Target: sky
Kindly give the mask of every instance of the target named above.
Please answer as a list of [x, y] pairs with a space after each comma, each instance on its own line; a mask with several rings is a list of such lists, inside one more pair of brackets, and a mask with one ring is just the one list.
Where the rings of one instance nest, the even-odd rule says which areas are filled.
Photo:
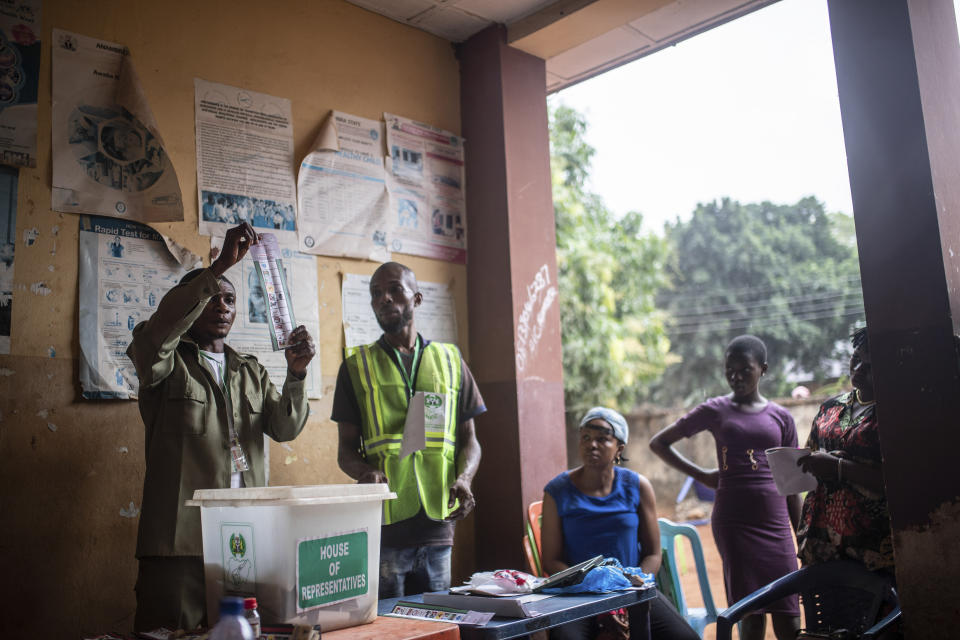
[[823, 201], [828, 211], [852, 212], [826, 0], [784, 0], [551, 96], [551, 104], [564, 103], [588, 117], [587, 142], [595, 148], [590, 188], [619, 216], [631, 210], [642, 212], [647, 230], [661, 230], [664, 222], [688, 217], [698, 204], [727, 196], [745, 203], [765, 201], [789, 205], [810, 194]]

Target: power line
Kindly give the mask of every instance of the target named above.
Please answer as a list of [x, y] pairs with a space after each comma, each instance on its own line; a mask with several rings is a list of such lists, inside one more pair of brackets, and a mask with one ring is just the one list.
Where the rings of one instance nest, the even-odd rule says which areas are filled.
[[761, 312], [751, 312], [747, 310], [739, 313], [721, 314], [706, 313], [695, 315], [684, 316], [678, 319], [674, 318], [674, 323], [678, 325], [696, 324], [708, 320], [739, 320], [749, 318], [764, 318], [773, 316], [805, 314], [813, 312], [828, 311], [840, 307], [863, 308], [863, 299], [854, 299], [832, 302], [823, 301], [809, 303], [783, 308], [771, 308]]
[[718, 331], [743, 330], [761, 324], [778, 324], [790, 319], [796, 321], [809, 321], [832, 318], [856, 317], [863, 314], [862, 306], [855, 308], [845, 308], [842, 313], [823, 313], [808, 315], [783, 315], [749, 319], [744, 323], [704, 323], [695, 325], [691, 324], [675, 328], [668, 329], [668, 334], [672, 336], [689, 334], [701, 331]]
[[[820, 293], [780, 298], [772, 300], [744, 302], [737, 304], [729, 304], [717, 306], [696, 308], [687, 313], [669, 309], [675, 318], [679, 318], [691, 316], [700, 316], [711, 313], [720, 313], [730, 311], [753, 310], [766, 307], [805, 302], [818, 302], [851, 296], [862, 296], [862, 292], [858, 289], [846, 289], [848, 290], [826, 293]], [[684, 308], [679, 311], [686, 311]]]
[[828, 315], [832, 312], [862, 310], [862, 305], [857, 303], [845, 303], [841, 306], [833, 305], [815, 305], [800, 309], [788, 309], [764, 314], [735, 317], [714, 317], [705, 316], [703, 321], [692, 320], [687, 322], [673, 324], [678, 328], [683, 328], [691, 326], [702, 326], [714, 324], [723, 324], [727, 322], [760, 322], [770, 320], [799, 317], [814, 314], [824, 313]]
[[[791, 286], [768, 285], [763, 287], [721, 288], [712, 288], [703, 292], [695, 292], [672, 294], [664, 294], [659, 297], [667, 302], [689, 299], [701, 300], [705, 298], [716, 297], [723, 295], [755, 294], [767, 292], [773, 292], [792, 289]], [[848, 283], [857, 282], [859, 289], [860, 275], [851, 275], [837, 278], [828, 282], [819, 281], [812, 283], [797, 283], [796, 287], [806, 287], [812, 284], [822, 286], [837, 285], [841, 283]]]

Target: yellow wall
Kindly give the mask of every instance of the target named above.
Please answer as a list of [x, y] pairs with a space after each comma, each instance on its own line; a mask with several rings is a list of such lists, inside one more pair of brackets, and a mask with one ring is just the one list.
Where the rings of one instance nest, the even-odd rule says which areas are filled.
[[[307, 151], [325, 114], [332, 108], [374, 119], [386, 110], [460, 132], [459, 75], [452, 47], [448, 42], [336, 0], [257, 1], [169, 0], [162, 2], [93, 0], [44, 2], [43, 58], [40, 81], [38, 169], [20, 171], [11, 356], [0, 356], [0, 418], [2, 559], [6, 614], [0, 617], [0, 636], [21, 638], [28, 627], [43, 637], [69, 637], [131, 628], [134, 609], [136, 519], [119, 514], [132, 502], [139, 507], [143, 475], [143, 428], [134, 401], [92, 402], [78, 399], [77, 216], [50, 211], [50, 40], [53, 26], [127, 45], [179, 177], [186, 205], [184, 222], [157, 225], [158, 230], [205, 256], [210, 242], [197, 233], [193, 78], [198, 77], [291, 99], [297, 163]], [[313, 414], [303, 434], [287, 449], [271, 446], [271, 484], [316, 484], [348, 481], [336, 466], [336, 427], [327, 419], [343, 342], [339, 291], [342, 272], [371, 273], [376, 265], [352, 260], [318, 258], [321, 328], [318, 340], [324, 398], [311, 403]], [[461, 347], [467, 348], [465, 267], [396, 255], [414, 269], [421, 280], [448, 282], [456, 296]], [[473, 545], [470, 526], [460, 526], [457, 555], [461, 566]], [[41, 235], [30, 248], [22, 242], [23, 230], [36, 227]], [[46, 297], [32, 294], [30, 284], [43, 281], [53, 292]]]

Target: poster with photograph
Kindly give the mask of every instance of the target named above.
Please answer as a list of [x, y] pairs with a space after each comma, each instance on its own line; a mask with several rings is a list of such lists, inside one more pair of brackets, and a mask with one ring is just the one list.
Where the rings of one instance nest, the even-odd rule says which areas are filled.
[[178, 221], [183, 219], [182, 197], [176, 173], [168, 157], [153, 115], [148, 105], [127, 49], [122, 45], [53, 29], [52, 152], [53, 156], [52, 209], [63, 212], [96, 214], [146, 222]]
[[388, 236], [390, 249], [396, 252], [465, 263], [467, 246], [466, 229], [464, 139], [429, 125], [391, 114], [385, 112], [387, 153], [386, 163], [387, 185], [390, 196], [391, 224]]
[[16, 0], [0, 3], [0, 133], [0, 163], [16, 166], [37, 167], [38, 88], [41, 53], [41, 0]]
[[163, 295], [179, 281], [183, 274], [199, 265], [183, 265], [170, 254], [161, 235], [147, 226], [133, 222], [97, 216], [82, 216], [79, 237], [79, 335], [82, 357], [80, 363], [80, 379], [82, 395], [87, 399], [128, 399], [138, 397], [138, 378], [132, 363], [126, 354], [136, 324], [152, 315]]
[[298, 178], [299, 227], [300, 250], [307, 253], [339, 257], [343, 256], [382, 262], [391, 260], [387, 244], [387, 230], [389, 222], [389, 200], [385, 182], [383, 151], [383, 123], [340, 112], [334, 110], [326, 119], [313, 149], [301, 163]]
[[14, 280], [14, 260], [16, 245], [16, 213], [18, 178], [18, 169], [0, 167], [0, 354], [10, 354]]
[[[227, 271], [225, 275], [235, 286], [237, 297], [236, 317], [227, 341], [230, 346], [237, 351], [254, 355], [267, 370], [271, 380], [280, 390], [286, 378], [287, 366], [284, 351], [275, 351], [269, 328], [269, 302], [253, 257], [249, 251], [243, 260]], [[316, 258], [296, 251], [296, 244], [281, 244], [280, 252], [287, 282], [291, 295], [294, 316], [298, 325], [305, 325], [318, 350], [308, 367], [306, 382], [307, 398], [318, 399], [322, 396], [319, 339], [318, 274]], [[211, 237], [211, 247], [218, 251], [222, 247], [223, 237]]]
[[[379, 325], [370, 303], [370, 284], [371, 276], [345, 273], [342, 282], [342, 318], [347, 348], [375, 342], [383, 332]], [[454, 297], [448, 286], [442, 283], [418, 282], [424, 300], [416, 312], [416, 327], [420, 334], [430, 341], [457, 343], [457, 332]]]
[[283, 243], [296, 245], [296, 186], [293, 155], [294, 151], [291, 104], [290, 100], [195, 78], [195, 104], [199, 223], [200, 234], [223, 237], [228, 229], [246, 221], [259, 230], [270, 230]]

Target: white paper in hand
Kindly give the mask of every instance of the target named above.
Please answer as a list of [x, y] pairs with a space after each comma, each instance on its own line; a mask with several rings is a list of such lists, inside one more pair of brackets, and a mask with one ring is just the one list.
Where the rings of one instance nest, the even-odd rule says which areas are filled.
[[797, 465], [797, 461], [802, 457], [812, 453], [808, 448], [777, 447], [766, 450], [767, 459], [779, 494], [785, 496], [796, 494], [815, 489], [818, 483], [816, 477], [809, 473], [804, 471]]
[[425, 395], [423, 391], [417, 391], [409, 402], [401, 445], [400, 458], [402, 459], [415, 452], [425, 448], [426, 427], [425, 416]]

